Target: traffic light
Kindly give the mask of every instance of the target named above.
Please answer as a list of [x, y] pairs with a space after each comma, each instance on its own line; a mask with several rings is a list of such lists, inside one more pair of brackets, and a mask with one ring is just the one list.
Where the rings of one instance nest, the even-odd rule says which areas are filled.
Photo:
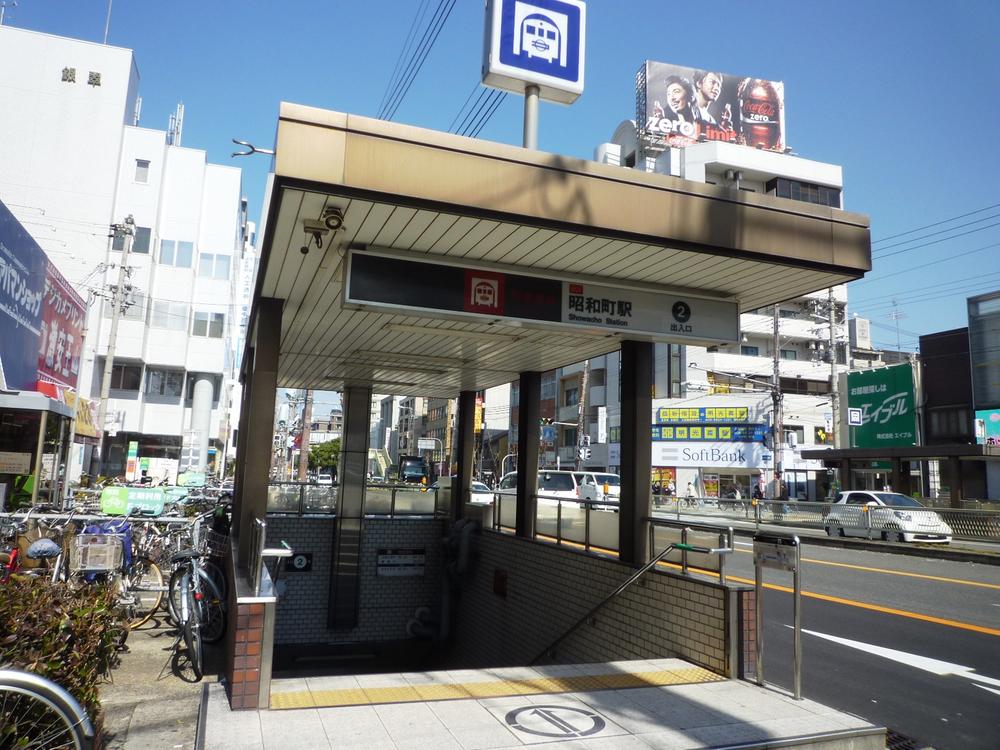
[[548, 426], [553, 424], [554, 420], [555, 419], [549, 418], [541, 418], [540, 420], [540, 424], [544, 426]]

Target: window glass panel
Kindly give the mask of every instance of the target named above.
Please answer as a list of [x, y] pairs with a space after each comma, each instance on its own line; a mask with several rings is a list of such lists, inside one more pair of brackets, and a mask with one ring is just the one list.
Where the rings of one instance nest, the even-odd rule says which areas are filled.
[[215, 255], [215, 269], [214, 278], [226, 280], [230, 275], [230, 256], [226, 255]]
[[148, 369], [146, 377], [146, 386], [145, 393], [152, 395], [157, 395], [173, 397], [180, 397], [182, 392], [183, 384], [183, 372], [179, 371], [168, 370]]
[[177, 253], [175, 266], [179, 267], [188, 268], [192, 268], [193, 248], [193, 242], [179, 241], [177, 243]]
[[151, 230], [149, 227], [137, 227], [135, 229], [135, 234], [131, 250], [133, 253], [149, 254]]
[[745, 356], [759, 356], [759, 347], [757, 346], [741, 345], [741, 354]]
[[148, 183], [150, 161], [136, 159], [135, 182], [140, 183]]
[[124, 250], [125, 236], [124, 232], [119, 230], [115, 230], [113, 235], [112, 246], [112, 250], [120, 252]]
[[209, 315], [208, 313], [200, 312], [196, 311], [193, 316], [192, 329], [192, 335], [197, 336], [207, 336]]
[[795, 350], [781, 349], [780, 354], [781, 358], [787, 360], [797, 360], [797, 351]]
[[123, 390], [138, 391], [140, 386], [142, 370], [141, 366], [135, 365], [114, 365], [112, 370], [111, 383], [111, 389]]
[[207, 253], [201, 253], [199, 257], [199, 261], [198, 276], [202, 278], [209, 278], [213, 276], [213, 268], [215, 256]]
[[145, 308], [146, 298], [143, 293], [133, 291], [127, 298], [123, 318], [129, 320], [144, 320], [145, 316]]
[[209, 325], [208, 336], [214, 338], [222, 338], [224, 327], [224, 314], [220, 313], [213, 313]]
[[578, 388], [574, 387], [575, 388], [567, 388], [564, 394], [564, 406], [572, 406], [578, 404], [579, 402]]
[[167, 240], [165, 239], [160, 241], [160, 256], [159, 261], [161, 264], [174, 265], [175, 247], [176, 244], [174, 240]]

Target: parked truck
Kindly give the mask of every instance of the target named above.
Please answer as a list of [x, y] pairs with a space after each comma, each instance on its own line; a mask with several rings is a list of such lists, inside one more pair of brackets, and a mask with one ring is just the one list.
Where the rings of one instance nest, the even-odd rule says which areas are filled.
[[425, 483], [428, 481], [429, 471], [427, 463], [421, 456], [411, 455], [401, 455], [398, 460], [397, 471], [397, 475], [400, 482], [409, 483]]

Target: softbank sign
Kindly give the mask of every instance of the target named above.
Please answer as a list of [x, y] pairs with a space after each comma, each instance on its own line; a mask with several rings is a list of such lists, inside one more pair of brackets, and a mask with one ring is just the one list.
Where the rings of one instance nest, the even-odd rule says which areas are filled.
[[658, 442], [654, 442], [652, 460], [654, 466], [708, 467], [717, 468], [759, 468], [764, 465], [763, 456], [765, 447], [760, 443]]

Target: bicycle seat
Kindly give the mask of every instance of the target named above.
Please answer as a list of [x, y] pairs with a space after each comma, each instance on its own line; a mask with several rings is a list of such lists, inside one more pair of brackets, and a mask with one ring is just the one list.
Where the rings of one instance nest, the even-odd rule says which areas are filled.
[[192, 559], [205, 556], [205, 553], [199, 551], [194, 549], [188, 549], [173, 554], [170, 559], [171, 565]]
[[41, 538], [32, 543], [27, 550], [27, 556], [32, 559], [49, 559], [57, 557], [61, 554], [61, 547], [51, 539], [45, 538]]

